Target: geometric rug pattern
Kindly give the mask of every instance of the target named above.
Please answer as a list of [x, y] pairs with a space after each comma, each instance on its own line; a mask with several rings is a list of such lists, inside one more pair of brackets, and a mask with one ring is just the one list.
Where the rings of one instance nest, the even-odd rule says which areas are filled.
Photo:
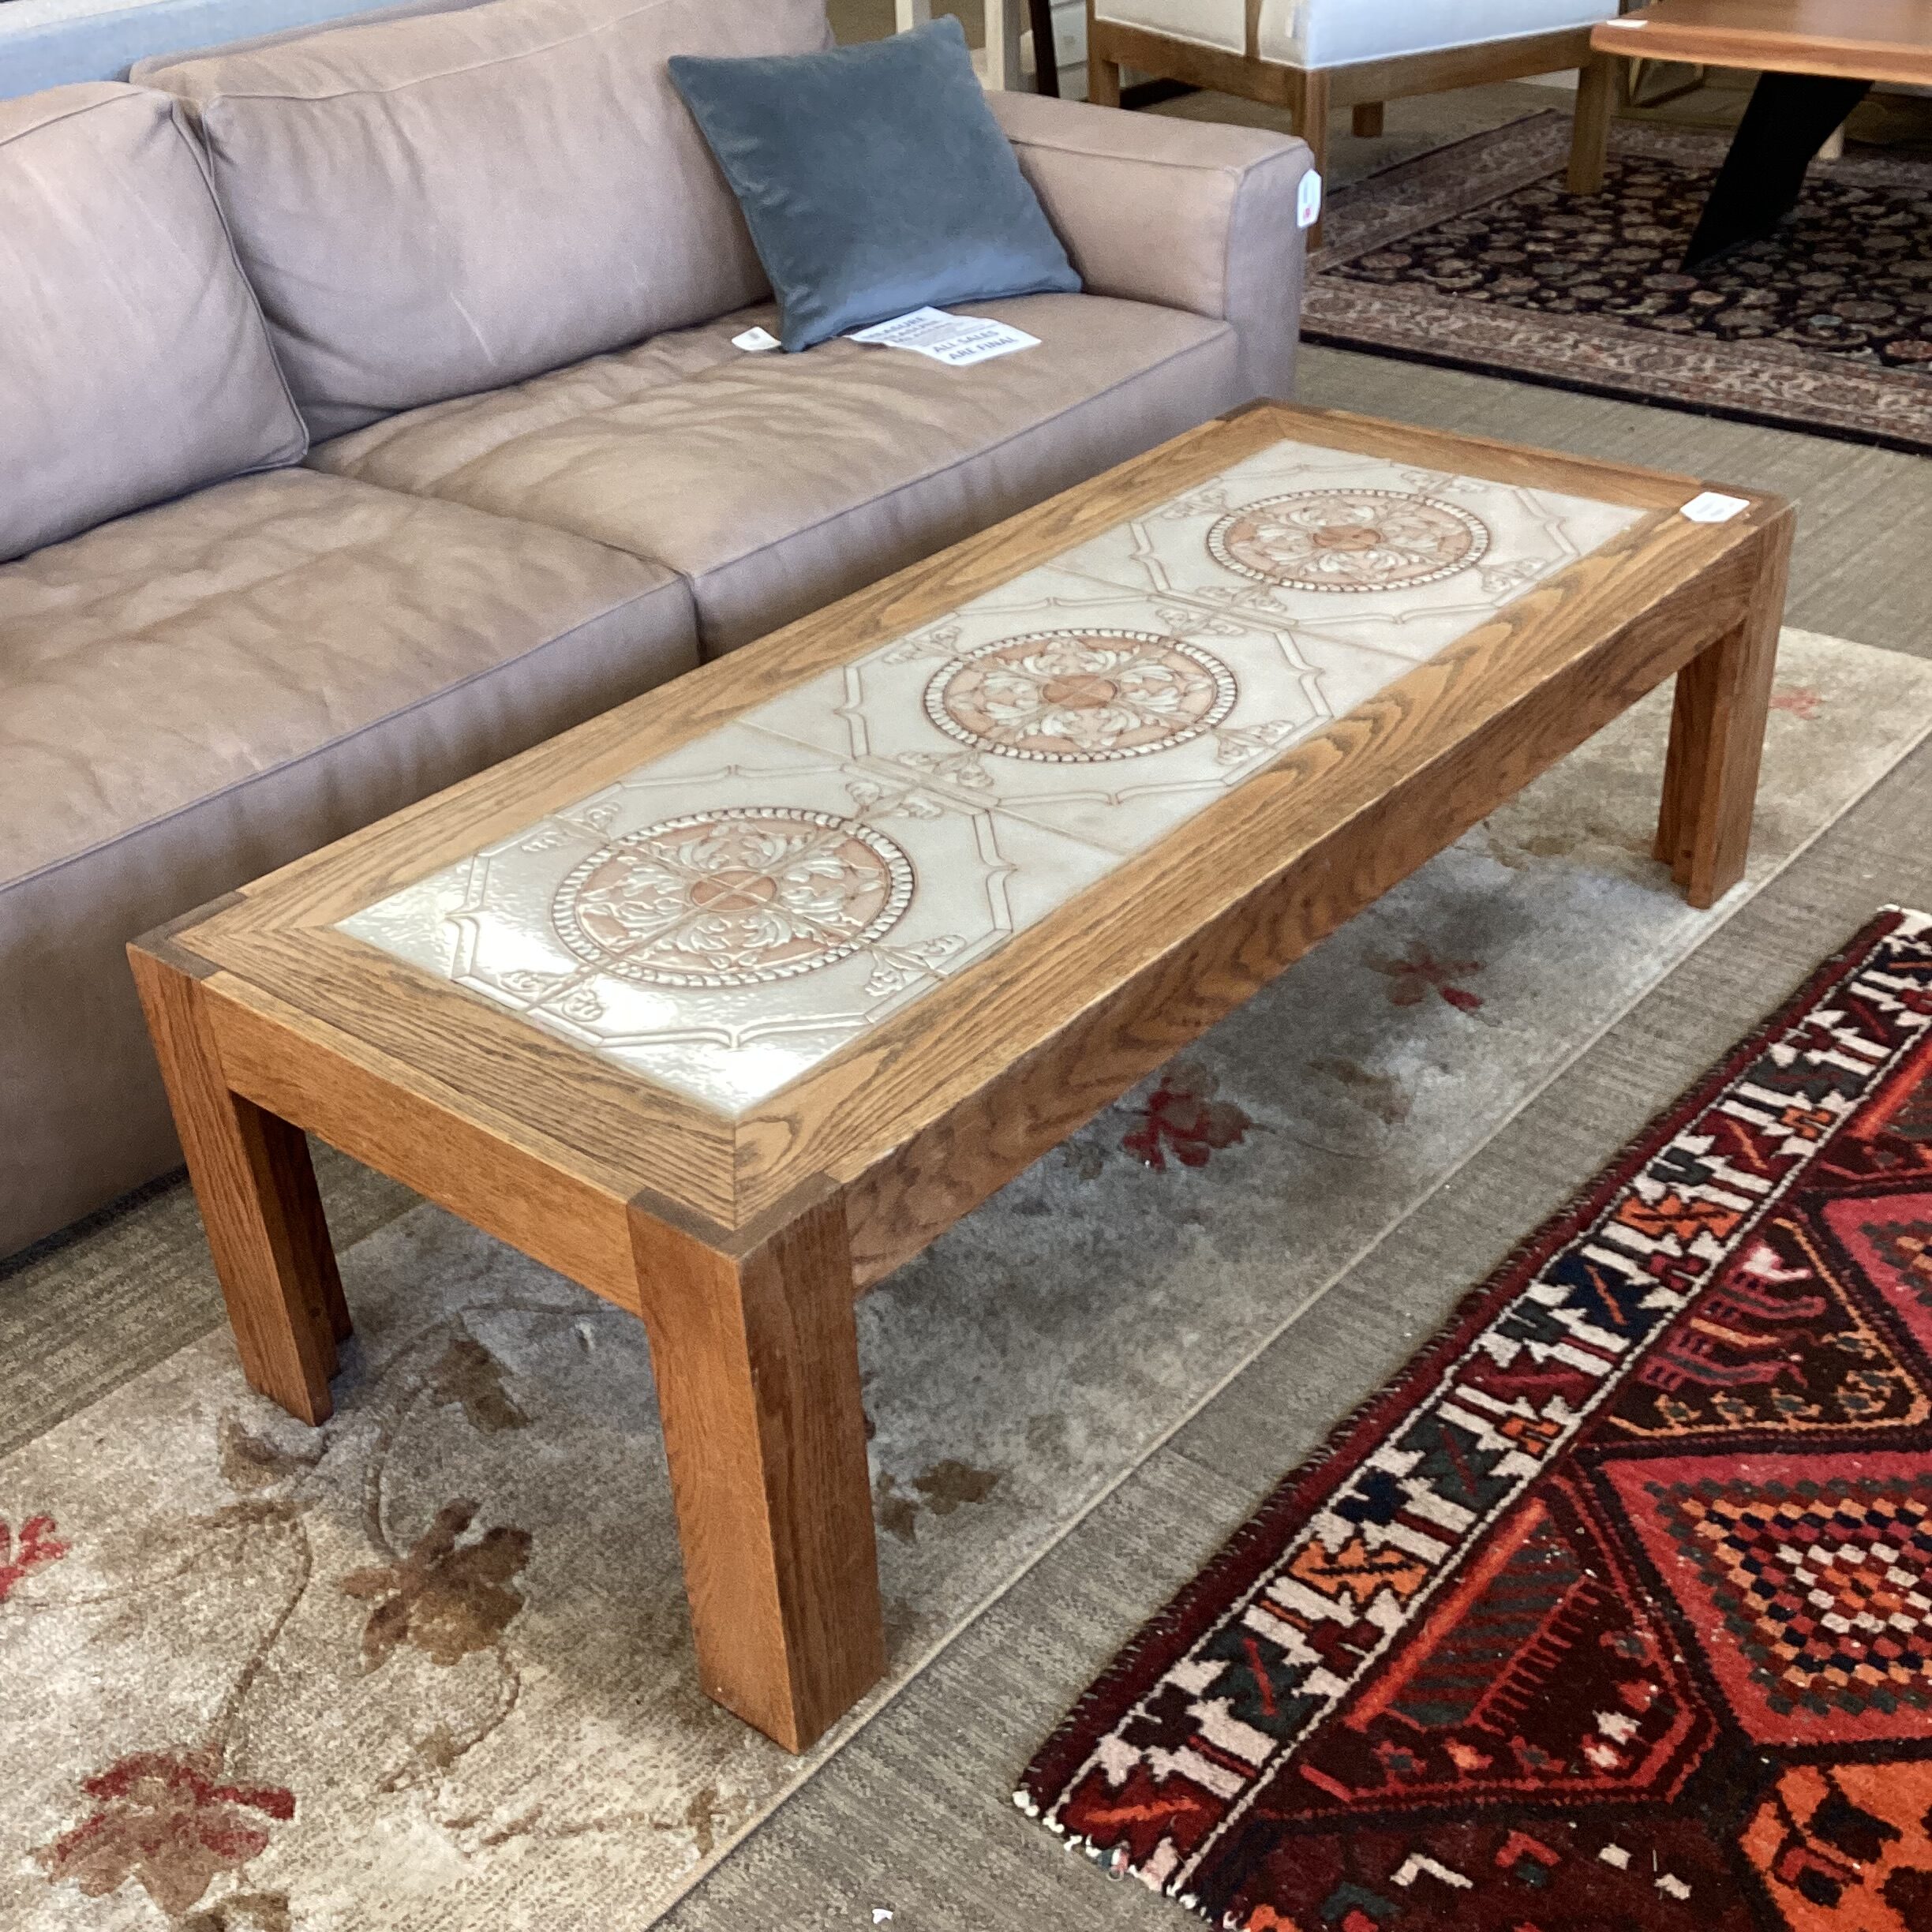
[[1025, 1772], [1017, 1802], [1118, 1874], [1131, 1873], [1231, 1932], [1932, 1932], [1932, 916], [1893, 909], [1881, 915], [1466, 1300], [1450, 1326], [1299, 1470], [1090, 1690]]

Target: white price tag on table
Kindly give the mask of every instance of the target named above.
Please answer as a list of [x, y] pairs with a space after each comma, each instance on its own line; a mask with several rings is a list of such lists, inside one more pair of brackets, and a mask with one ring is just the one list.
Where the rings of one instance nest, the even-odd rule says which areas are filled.
[[1039, 339], [1011, 326], [988, 319], [953, 315], [937, 308], [927, 307], [852, 333], [850, 339], [863, 343], [908, 350], [954, 367], [964, 367], [1038, 345]]
[[1708, 491], [1698, 495], [1681, 507], [1680, 514], [1694, 522], [1719, 524], [1728, 521], [1750, 507], [1748, 500], [1720, 492]]

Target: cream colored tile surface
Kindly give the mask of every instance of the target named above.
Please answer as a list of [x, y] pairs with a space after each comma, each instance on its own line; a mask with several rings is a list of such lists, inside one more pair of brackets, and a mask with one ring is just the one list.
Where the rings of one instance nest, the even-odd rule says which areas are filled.
[[971, 964], [1103, 875], [1112, 863], [1103, 852], [740, 724], [730, 726], [343, 922], [343, 929], [731, 1115], [776, 1091], [949, 973]]
[[1050, 572], [1036, 572], [878, 653], [826, 675], [749, 714], [749, 722], [840, 755], [870, 761], [945, 792], [1128, 855], [1151, 844], [1331, 713], [1321, 676], [1285, 626]]
[[1637, 521], [1636, 511], [1284, 442], [938, 621], [776, 698], [717, 732], [343, 922], [343, 930], [732, 1116], [742, 1113], [1094, 882], [1281, 754], [1472, 629], [1515, 597]]
[[1065, 554], [1061, 568], [1146, 594], [1159, 593], [1390, 653], [1410, 664], [1434, 655], [1527, 590], [1638, 521], [1642, 513], [1627, 507], [1286, 443], [1262, 451], [1199, 488]]

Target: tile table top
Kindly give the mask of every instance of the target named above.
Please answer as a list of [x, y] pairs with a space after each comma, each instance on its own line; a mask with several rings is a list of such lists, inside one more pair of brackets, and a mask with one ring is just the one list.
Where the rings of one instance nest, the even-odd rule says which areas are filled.
[[1519, 595], [1638, 522], [1644, 511], [1284, 440], [925, 626], [796, 687], [591, 795], [342, 920], [343, 930], [734, 1118], [1077, 894], [1316, 732], [1474, 629]]

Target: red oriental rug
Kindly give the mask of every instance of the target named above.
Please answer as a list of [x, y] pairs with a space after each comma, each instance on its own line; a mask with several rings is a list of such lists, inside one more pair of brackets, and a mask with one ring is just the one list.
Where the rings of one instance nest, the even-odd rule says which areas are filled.
[[1028, 1769], [1018, 1801], [1095, 1857], [1242, 1932], [1932, 1932], [1932, 917], [1893, 910], [1883, 915], [1466, 1301], [1448, 1328], [1294, 1475], [1092, 1689]]

